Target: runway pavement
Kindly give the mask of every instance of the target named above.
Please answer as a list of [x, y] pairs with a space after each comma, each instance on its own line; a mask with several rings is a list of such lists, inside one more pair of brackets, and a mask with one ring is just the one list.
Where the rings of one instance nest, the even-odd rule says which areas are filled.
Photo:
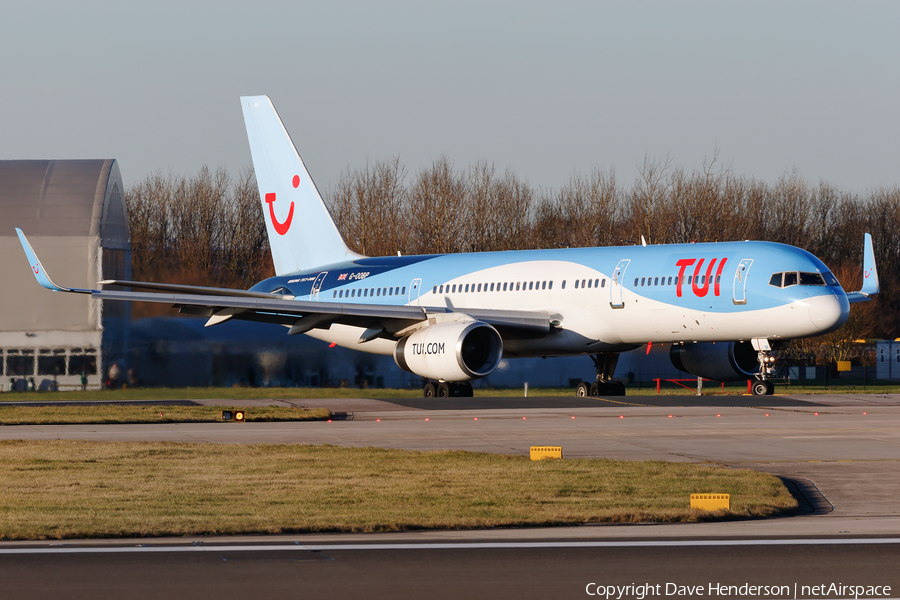
[[[900, 396], [839, 396], [723, 397], [625, 397], [587, 403], [576, 399], [488, 399], [479, 405], [459, 398], [430, 403], [423, 400], [318, 400], [286, 401], [348, 414], [346, 420], [296, 423], [222, 423], [171, 425], [30, 426], [0, 427], [0, 439], [69, 439], [219, 443], [302, 443], [389, 447], [419, 450], [449, 449], [526, 454], [531, 445], [562, 445], [564, 456], [704, 462], [769, 471], [790, 480], [811, 505], [807, 515], [769, 520], [711, 523], [359, 535], [332, 535], [154, 540], [151, 545], [282, 544], [320, 548], [286, 556], [282, 550], [213, 555], [190, 559], [165, 553], [141, 559], [92, 555], [0, 555], [0, 580], [9, 581], [9, 565], [17, 565], [40, 581], [42, 572], [67, 573], [95, 596], [101, 588], [112, 598], [128, 588], [126, 573], [147, 584], [143, 589], [167, 594], [168, 582], [184, 581], [171, 596], [188, 597], [177, 590], [193, 591], [192, 597], [246, 597], [253, 589], [264, 590], [267, 597], [590, 597], [583, 586], [594, 580], [625, 585], [643, 580], [656, 584], [763, 583], [863, 583], [895, 586], [888, 598], [900, 595], [896, 565], [900, 556]], [[8, 587], [6, 597], [59, 597], [61, 590], [44, 580], [44, 587]], [[533, 544], [537, 546], [443, 548], [440, 544], [469, 543]], [[114, 574], [107, 587], [90, 586], [89, 573]], [[378, 545], [424, 543], [421, 549], [379, 551]], [[2, 549], [47, 548], [46, 543], [0, 544]], [[577, 543], [618, 542], [620, 547], [577, 547]], [[363, 544], [369, 549], [334, 550], [334, 544]], [[87, 542], [66, 547], [108, 547], [109, 542]], [[137, 546], [138, 541], [117, 540], [113, 545]], [[659, 541], [687, 545], [655, 547]], [[732, 546], [735, 540], [745, 540], [752, 545]], [[724, 597], [795, 597], [733, 595]]]

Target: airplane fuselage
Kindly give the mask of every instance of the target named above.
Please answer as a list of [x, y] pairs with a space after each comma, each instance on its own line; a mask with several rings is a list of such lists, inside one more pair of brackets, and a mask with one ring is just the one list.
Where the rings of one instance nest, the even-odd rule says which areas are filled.
[[[412, 305], [464, 313], [467, 308], [546, 311], [557, 325], [552, 333], [539, 339], [504, 340], [504, 356], [549, 356], [623, 351], [650, 342], [690, 342], [765, 339], [789, 339], [820, 335], [844, 324], [850, 311], [846, 293], [821, 260], [801, 249], [773, 242], [736, 242], [515, 251], [460, 254], [364, 258], [268, 279], [251, 288], [265, 293], [279, 290], [300, 300], [354, 304]], [[336, 324], [327, 329], [313, 329], [308, 335], [352, 348], [382, 354], [392, 354], [396, 341], [379, 339], [359, 344], [360, 328]]]

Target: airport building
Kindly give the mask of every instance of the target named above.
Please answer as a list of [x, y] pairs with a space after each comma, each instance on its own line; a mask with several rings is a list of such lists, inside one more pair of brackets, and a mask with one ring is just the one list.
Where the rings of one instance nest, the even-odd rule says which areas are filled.
[[22, 229], [55, 282], [66, 287], [96, 289], [100, 279], [131, 279], [131, 248], [123, 184], [117, 163], [114, 159], [96, 160], [22, 160], [0, 161], [0, 257], [0, 372], [2, 389], [66, 389], [81, 388], [83, 376], [88, 388], [98, 388], [109, 367], [126, 358], [130, 303], [102, 302], [89, 296], [53, 293], [36, 284], [14, 228]]

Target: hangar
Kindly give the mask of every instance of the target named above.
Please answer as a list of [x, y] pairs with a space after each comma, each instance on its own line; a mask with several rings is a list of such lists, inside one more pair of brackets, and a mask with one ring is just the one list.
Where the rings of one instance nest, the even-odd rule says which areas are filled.
[[123, 184], [117, 162], [113, 159], [91, 160], [0, 160], [0, 212], [3, 216], [0, 232], [0, 360], [3, 390], [80, 388], [84, 374], [88, 388], [99, 388], [108, 368], [126, 357], [130, 303], [96, 301], [88, 295], [78, 296], [52, 293], [38, 286], [30, 272], [14, 228], [18, 227], [26, 233], [52, 277], [64, 286], [94, 289], [100, 279], [131, 279], [131, 248]]

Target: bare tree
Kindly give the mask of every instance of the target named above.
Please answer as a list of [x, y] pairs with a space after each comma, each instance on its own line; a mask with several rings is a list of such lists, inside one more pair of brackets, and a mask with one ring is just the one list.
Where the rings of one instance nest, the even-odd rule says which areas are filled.
[[431, 168], [420, 171], [411, 189], [410, 228], [413, 236], [410, 242], [410, 251], [417, 254], [436, 253], [450, 253], [468, 250], [465, 237], [467, 231], [466, 182], [454, 169], [448, 157], [442, 157], [433, 163]]
[[673, 184], [671, 170], [673, 161], [667, 156], [665, 160], [651, 159], [645, 155], [644, 162], [634, 187], [629, 194], [631, 217], [631, 236], [636, 244], [643, 234], [648, 243], [654, 243], [657, 233], [661, 243], [665, 241], [665, 234], [670, 229], [664, 217], [668, 211], [664, 211], [668, 193]]

